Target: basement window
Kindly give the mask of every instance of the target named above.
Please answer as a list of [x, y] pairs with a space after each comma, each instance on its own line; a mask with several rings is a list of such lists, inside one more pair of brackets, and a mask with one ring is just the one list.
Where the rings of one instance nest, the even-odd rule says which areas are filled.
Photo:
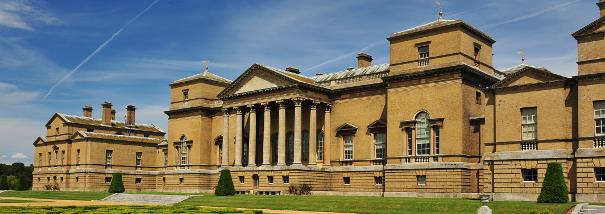
[[426, 185], [426, 175], [418, 175], [416, 176], [417, 178], [417, 185], [421, 185], [422, 186]]
[[179, 178], [179, 184], [183, 184], [184, 182], [184, 178]]
[[593, 169], [595, 170], [595, 177], [597, 182], [605, 182], [605, 167], [601, 167]]
[[283, 183], [285, 184], [289, 184], [289, 176], [282, 176]]
[[343, 177], [343, 181], [344, 185], [350, 185], [351, 181], [350, 177]]
[[274, 182], [274, 177], [272, 176], [267, 176], [268, 182], [269, 184], [273, 184]]
[[239, 179], [240, 184], [244, 184], [245, 182], [245, 177], [244, 176], [240, 176], [238, 177]]
[[135, 178], [135, 184], [141, 184], [142, 182], [142, 178]]
[[374, 177], [375, 185], [383, 185], [383, 177], [381, 176], [376, 176]]
[[104, 180], [106, 184], [110, 184], [112, 180], [112, 177], [105, 177]]
[[523, 180], [523, 182], [537, 182], [537, 169], [533, 168], [531, 169], [521, 169]]

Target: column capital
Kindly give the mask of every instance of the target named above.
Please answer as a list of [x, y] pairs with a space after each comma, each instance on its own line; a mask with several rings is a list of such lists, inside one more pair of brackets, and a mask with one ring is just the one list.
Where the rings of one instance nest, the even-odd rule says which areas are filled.
[[237, 115], [241, 115], [242, 113], [242, 108], [244, 107], [236, 107], [236, 113]]
[[294, 102], [294, 103], [296, 107], [298, 107], [302, 106], [302, 102], [305, 100], [302, 98], [295, 98], [291, 100]]
[[261, 103], [261, 104], [263, 107], [265, 111], [269, 111], [270, 109], [270, 107], [269, 102], [263, 102], [265, 103]]
[[255, 106], [254, 104], [250, 105], [247, 105], [247, 106], [250, 110], [250, 112], [255, 112], [256, 111]]
[[221, 110], [225, 116], [228, 116], [229, 114], [230, 108], [222, 108]]
[[279, 100], [275, 102], [279, 105], [279, 107], [280, 109], [285, 108], [285, 100]]
[[331, 112], [332, 105], [330, 104], [326, 104], [325, 108], [325, 112], [328, 112], [326, 113]]
[[321, 102], [317, 101], [313, 101], [311, 104], [311, 109], [315, 110], [320, 103], [321, 105]]

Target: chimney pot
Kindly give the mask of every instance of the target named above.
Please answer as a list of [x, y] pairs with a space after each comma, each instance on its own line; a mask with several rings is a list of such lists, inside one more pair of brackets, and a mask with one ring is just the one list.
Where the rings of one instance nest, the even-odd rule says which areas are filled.
[[102, 123], [105, 125], [109, 125], [111, 124], [112, 116], [112, 105], [111, 103], [106, 101], [102, 105]]
[[126, 116], [126, 125], [130, 126], [134, 126], [136, 122], [135, 117], [135, 113], [136, 107], [132, 105], [128, 105], [126, 108], [127, 111]]
[[295, 67], [290, 66], [286, 68], [285, 71], [297, 74], [300, 74], [300, 70], [299, 69]]
[[93, 109], [90, 105], [86, 105], [82, 108], [83, 112], [83, 116], [85, 117], [92, 118], [92, 115]]
[[360, 68], [367, 67], [371, 65], [373, 59], [372, 56], [366, 53], [362, 52], [360, 52], [359, 54], [358, 52], [356, 59], [357, 57], [358, 63], [358, 68]]

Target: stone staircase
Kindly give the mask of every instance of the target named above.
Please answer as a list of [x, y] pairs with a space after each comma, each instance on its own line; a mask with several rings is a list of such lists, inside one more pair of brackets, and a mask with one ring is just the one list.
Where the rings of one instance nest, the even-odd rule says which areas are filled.
[[119, 193], [115, 193], [101, 200], [101, 201], [118, 202], [138, 203], [151, 204], [165, 205], [169, 205], [181, 202], [191, 197], [187, 195], [164, 195], [142, 194], [133, 194]]
[[605, 206], [599, 205], [583, 205], [579, 213], [580, 214], [605, 214]]

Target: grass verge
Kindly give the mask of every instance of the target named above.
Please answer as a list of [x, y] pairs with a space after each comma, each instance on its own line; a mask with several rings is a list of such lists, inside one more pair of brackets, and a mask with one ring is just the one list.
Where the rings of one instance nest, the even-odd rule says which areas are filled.
[[87, 201], [92, 200], [100, 200], [112, 194], [104, 192], [84, 192], [50, 191], [8, 191], [0, 193], [0, 196], [9, 197], [32, 198], [50, 199], [71, 200], [83, 200]]
[[0, 209], [0, 213], [92, 213], [163, 213], [183, 213], [187, 214], [200, 213], [254, 213], [251, 211], [240, 211], [228, 208], [222, 209], [215, 209], [203, 208], [192, 206], [81, 206], [83, 207], [69, 206], [65, 207], [3, 207]]

